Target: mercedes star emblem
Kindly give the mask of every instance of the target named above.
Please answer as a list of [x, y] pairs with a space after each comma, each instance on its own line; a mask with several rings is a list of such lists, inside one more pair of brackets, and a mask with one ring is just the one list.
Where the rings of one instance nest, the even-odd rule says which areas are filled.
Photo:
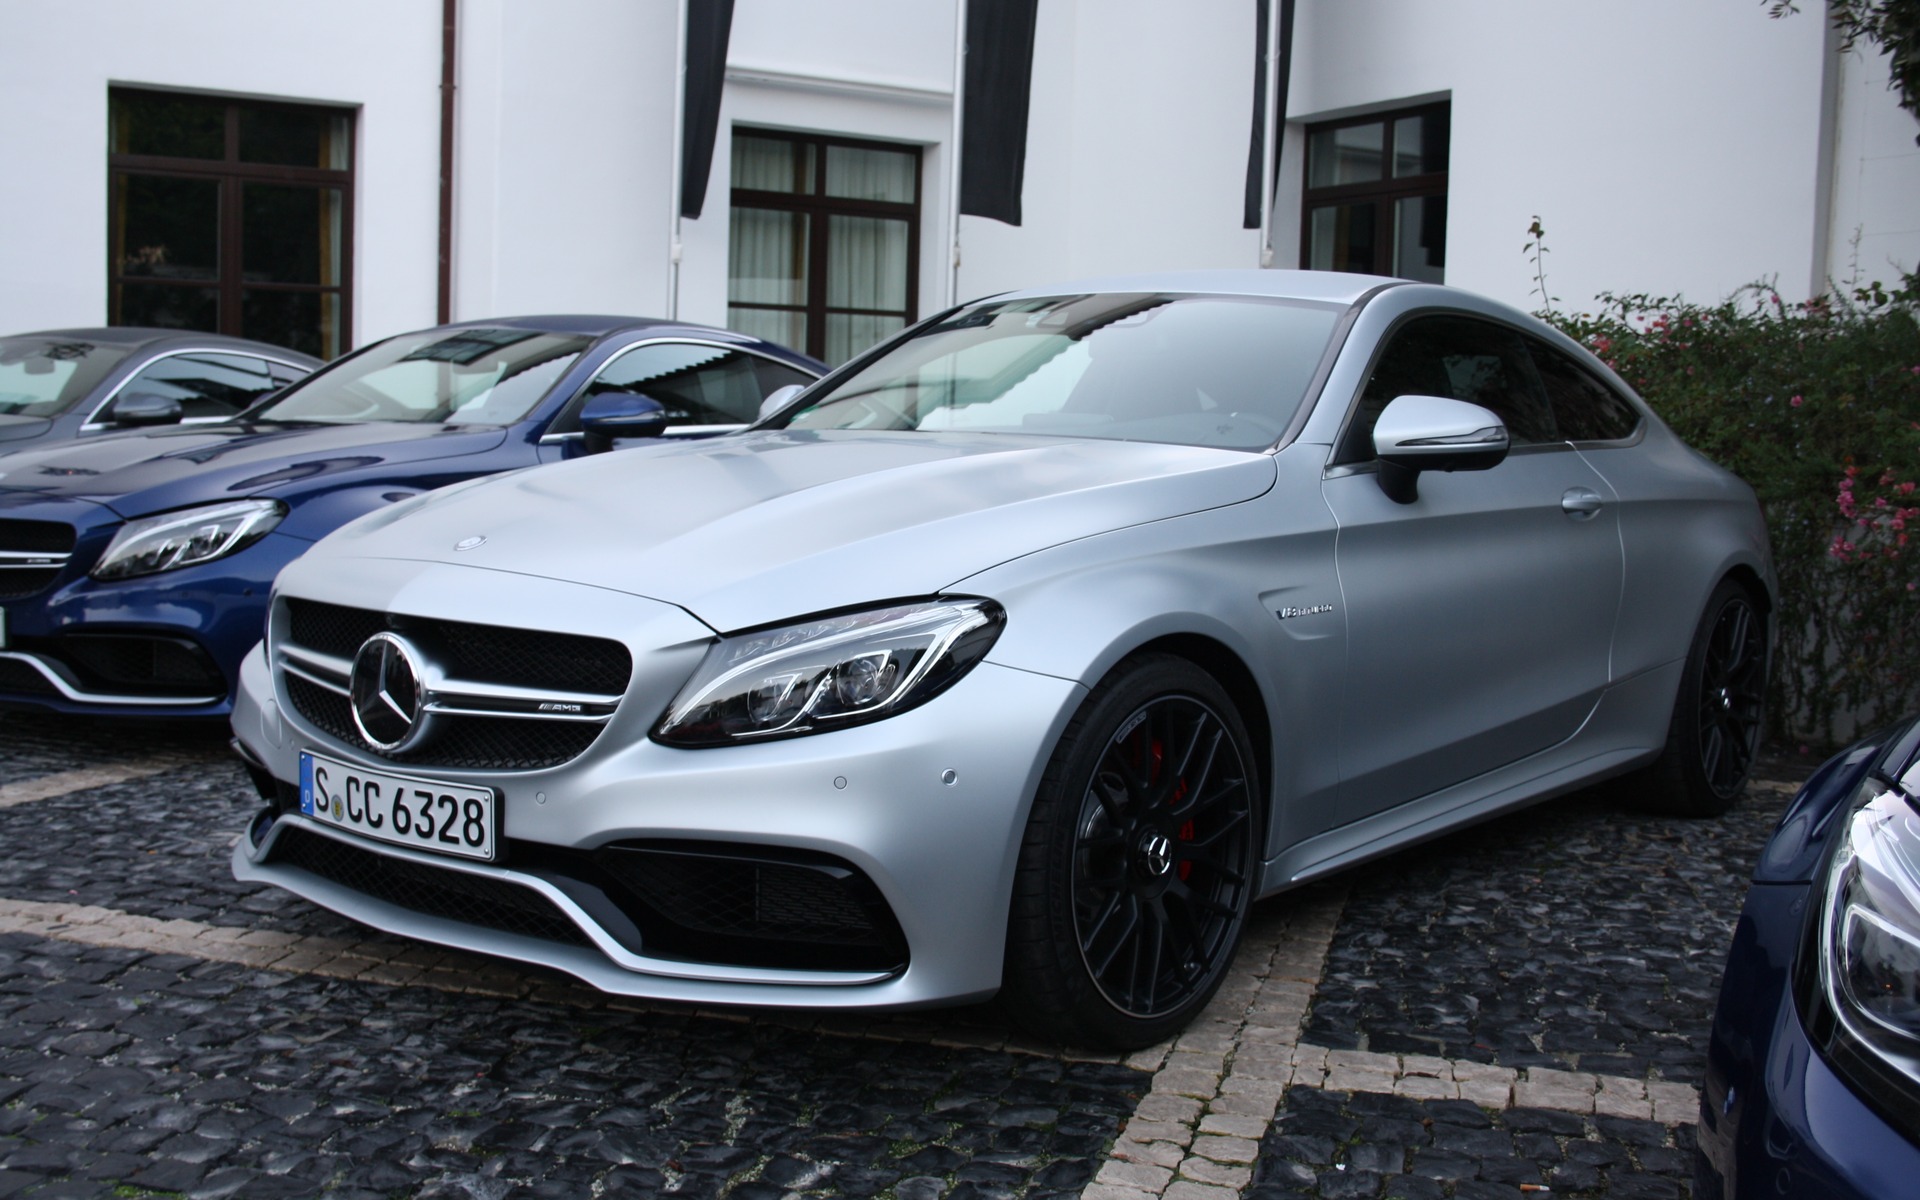
[[350, 679], [350, 700], [353, 723], [363, 738], [375, 749], [388, 752], [403, 750], [419, 742], [428, 727], [423, 712], [426, 696], [417, 649], [402, 636], [383, 631], [368, 638], [354, 656]]

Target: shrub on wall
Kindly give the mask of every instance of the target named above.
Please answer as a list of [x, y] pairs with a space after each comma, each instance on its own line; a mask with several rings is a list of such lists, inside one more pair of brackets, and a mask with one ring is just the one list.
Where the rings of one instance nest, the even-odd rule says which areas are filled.
[[1920, 706], [1920, 322], [1920, 277], [1907, 275], [1897, 290], [1871, 286], [1795, 306], [1761, 285], [1712, 307], [1644, 295], [1604, 296], [1599, 314], [1541, 314], [1606, 360], [1693, 447], [1742, 476], [1756, 489], [1766, 513], [1781, 590], [1770, 723], [1773, 737], [1825, 745]]

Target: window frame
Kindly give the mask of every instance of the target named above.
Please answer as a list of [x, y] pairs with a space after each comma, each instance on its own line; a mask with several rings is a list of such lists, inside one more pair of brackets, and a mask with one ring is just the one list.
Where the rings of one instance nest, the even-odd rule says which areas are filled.
[[[118, 424], [100, 419], [122, 392], [154, 365], [167, 359], [183, 356], [212, 354], [253, 359], [299, 371], [299, 379], [304, 379], [318, 369], [255, 351], [212, 345], [171, 348], [146, 358], [112, 385], [88, 414], [81, 426], [83, 433], [120, 429]], [[228, 417], [182, 418], [181, 424], [216, 423], [232, 419]], [[277, 384], [260, 398], [289, 385]], [[275, 377], [270, 368], [265, 371], [270, 381]], [[236, 410], [234, 416], [245, 410]]]
[[1447, 200], [1450, 170], [1395, 177], [1391, 173], [1396, 121], [1445, 113], [1451, 134], [1451, 100], [1441, 100], [1304, 124], [1303, 157], [1311, 158], [1313, 137], [1320, 133], [1375, 124], [1383, 125], [1382, 178], [1370, 181], [1314, 187], [1311, 183], [1311, 160], [1304, 163], [1299, 261], [1303, 268], [1312, 269], [1312, 226], [1314, 210], [1334, 205], [1368, 202], [1376, 204], [1377, 221], [1387, 236], [1376, 236], [1371, 275], [1402, 279], [1393, 270], [1395, 245], [1391, 227], [1392, 208], [1399, 200], [1436, 197]]
[[[811, 146], [815, 157], [811, 193], [771, 191], [731, 186], [728, 213], [741, 207], [808, 215], [806, 299], [800, 305], [727, 301], [729, 307], [780, 313], [802, 313], [806, 319], [806, 345], [789, 347], [824, 361], [826, 348], [826, 319], [829, 313], [891, 317], [900, 316], [903, 331], [919, 321], [921, 210], [923, 198], [924, 147], [914, 144], [735, 125], [730, 135], [779, 140]], [[830, 219], [838, 214], [907, 221], [906, 311], [861, 309], [827, 305]], [[827, 149], [835, 147], [909, 154], [913, 157], [914, 200], [907, 203], [827, 196]]]
[[[339, 295], [340, 308], [335, 347], [322, 346], [315, 356], [327, 361], [352, 351], [357, 111], [354, 107], [244, 98], [156, 87], [114, 86], [109, 88], [109, 111], [116, 97], [186, 97], [225, 105], [223, 156], [217, 159], [119, 153], [109, 145], [107, 180], [107, 244], [108, 326], [123, 326], [121, 289], [125, 284], [203, 290], [209, 287], [208, 281], [171, 281], [125, 274], [114, 244], [114, 192], [122, 178], [151, 177], [212, 181], [218, 185], [217, 252], [215, 279], [210, 283], [217, 296], [216, 330], [199, 331], [246, 338], [241, 323], [245, 291]], [[244, 278], [243, 189], [248, 183], [337, 189], [341, 198], [341, 277], [338, 285], [250, 282]], [[280, 110], [344, 118], [345, 169], [337, 169], [248, 162], [239, 158], [241, 110]]]
[[[799, 365], [751, 346], [684, 336], [653, 336], [632, 342], [612, 351], [595, 367], [558, 411], [539, 440], [539, 445], [558, 445], [582, 439], [585, 433], [578, 428], [578, 415], [590, 396], [590, 389], [606, 370], [631, 353], [656, 345], [689, 345], [747, 355], [816, 380], [820, 377]], [[753, 421], [712, 425], [669, 425], [661, 436], [693, 436], [741, 430]]]

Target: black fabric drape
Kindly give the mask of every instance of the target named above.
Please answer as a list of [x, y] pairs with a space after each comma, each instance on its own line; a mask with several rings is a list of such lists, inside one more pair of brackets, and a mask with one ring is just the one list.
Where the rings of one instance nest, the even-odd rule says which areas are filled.
[[1037, 9], [1037, 0], [968, 0], [960, 169], [960, 212], [1020, 226]]
[[734, 4], [733, 0], [687, 0], [685, 92], [683, 110], [680, 213], [684, 218], [699, 218], [703, 208], [714, 151]]
[[[1271, 202], [1273, 188], [1277, 185], [1281, 143], [1276, 139], [1274, 146], [1273, 178], [1263, 190], [1260, 180], [1265, 155], [1267, 99], [1266, 49], [1269, 36], [1269, 12], [1275, 0], [1256, 0], [1256, 41], [1253, 112], [1248, 163], [1246, 174], [1243, 228], [1256, 229], [1261, 227], [1263, 207]], [[1294, 0], [1277, 0], [1280, 6], [1278, 60], [1275, 78], [1280, 123], [1284, 126], [1285, 104], [1289, 85], [1294, 9]]]

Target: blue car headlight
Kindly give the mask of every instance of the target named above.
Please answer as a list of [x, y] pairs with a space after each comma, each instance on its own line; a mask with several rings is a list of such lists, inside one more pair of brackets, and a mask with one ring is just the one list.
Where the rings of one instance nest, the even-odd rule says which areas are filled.
[[990, 600], [947, 599], [885, 606], [731, 636], [716, 642], [655, 728], [652, 737], [666, 745], [708, 747], [817, 733], [885, 718], [924, 703], [961, 678], [985, 655], [1004, 625], [1004, 611]]
[[1845, 813], [1820, 891], [1820, 906], [1802, 962], [1803, 997], [1810, 1035], [1837, 1071], [1854, 1085], [1856, 1091], [1910, 1132], [1920, 1133], [1920, 765], [1898, 780], [1878, 772], [1865, 778]]
[[188, 508], [130, 521], [121, 527], [90, 574], [96, 579], [113, 580], [153, 574], [208, 562], [240, 551], [268, 534], [287, 514], [286, 506], [274, 500], [245, 500]]

